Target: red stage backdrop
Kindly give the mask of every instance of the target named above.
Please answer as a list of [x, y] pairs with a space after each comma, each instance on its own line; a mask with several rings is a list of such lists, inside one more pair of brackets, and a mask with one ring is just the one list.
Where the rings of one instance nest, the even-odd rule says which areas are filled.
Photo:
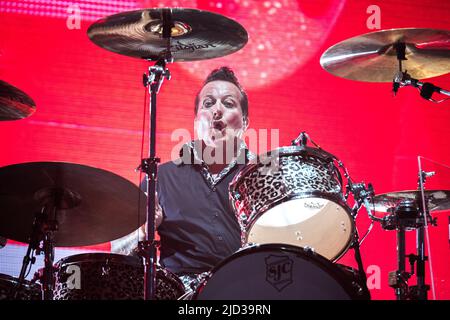
[[[149, 63], [103, 50], [90, 41], [86, 33], [88, 27], [99, 18], [119, 12], [155, 7], [188, 7], [215, 12], [233, 19], [242, 24], [249, 33], [249, 42], [243, 49], [227, 57], [203, 61], [170, 64], [172, 79], [164, 83], [158, 98], [157, 133], [157, 154], [164, 161], [169, 161], [172, 150], [180, 142], [171, 138], [175, 129], [185, 129], [193, 133], [194, 98], [206, 74], [216, 66], [227, 65], [233, 68], [247, 90], [250, 102], [250, 128], [258, 133], [261, 144], [251, 147], [256, 154], [266, 151], [276, 139], [265, 138], [265, 129], [269, 135], [279, 129], [279, 145], [288, 145], [303, 130], [323, 148], [341, 159], [355, 181], [371, 182], [377, 194], [417, 188], [418, 155], [450, 167], [450, 100], [437, 105], [422, 99], [416, 89], [405, 87], [393, 98], [390, 83], [373, 83], [353, 81], [337, 77], [323, 70], [319, 64], [320, 57], [327, 48], [343, 40], [377, 30], [407, 27], [449, 29], [450, 2], [429, 0], [414, 2], [401, 0], [385, 1], [359, 0], [273, 0], [125, 1], [88, 0], [74, 1], [25, 1], [0, 1], [0, 79], [20, 88], [35, 100], [38, 109], [35, 114], [23, 120], [0, 122], [0, 166], [36, 161], [60, 161], [88, 165], [108, 170], [126, 178], [138, 185], [139, 175], [134, 170], [140, 162], [145, 90], [141, 78]], [[368, 283], [373, 299], [394, 299], [394, 291], [388, 286], [388, 272], [396, 269], [396, 231], [385, 231], [376, 223], [362, 246], [362, 257], [369, 278]], [[429, 298], [450, 299], [450, 293], [448, 212], [432, 213], [438, 220], [438, 226], [429, 228], [435, 295], [430, 291]], [[25, 245], [11, 241], [0, 253], [1, 272], [18, 275]], [[450, 176], [441, 165], [437, 175], [429, 180], [428, 188], [450, 189]], [[358, 228], [363, 235], [370, 223], [365, 210], [361, 210], [357, 220]], [[450, 88], [450, 75], [444, 75], [426, 80], [444, 88]], [[109, 251], [109, 243], [85, 248], [74, 248], [70, 253], [92, 250]], [[338, 263], [356, 266], [351, 249]], [[407, 253], [413, 253], [415, 234], [409, 231]], [[430, 268], [427, 264], [427, 283], [431, 285]], [[426, 168], [435, 166], [432, 161], [426, 161]]]

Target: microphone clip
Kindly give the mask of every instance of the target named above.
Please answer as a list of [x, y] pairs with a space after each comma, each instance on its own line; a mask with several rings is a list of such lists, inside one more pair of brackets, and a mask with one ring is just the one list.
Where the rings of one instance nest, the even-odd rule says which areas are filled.
[[309, 138], [309, 137], [305, 131], [304, 131], [299, 134], [299, 135], [294, 141], [293, 139], [291, 143], [294, 147], [295, 146], [305, 147], [307, 145], [307, 141]]

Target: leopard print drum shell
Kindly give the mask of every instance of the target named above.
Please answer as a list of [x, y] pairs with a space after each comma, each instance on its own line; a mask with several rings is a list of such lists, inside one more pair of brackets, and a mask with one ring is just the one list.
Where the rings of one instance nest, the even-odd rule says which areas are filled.
[[[55, 280], [54, 300], [139, 300], [144, 298], [144, 267], [142, 261], [139, 257], [105, 253], [89, 253], [70, 256], [60, 260], [57, 264], [57, 268]], [[157, 265], [156, 282], [156, 291], [155, 296], [156, 300], [175, 300], [184, 293], [184, 288], [180, 279], [168, 271]]]
[[277, 149], [259, 157], [255, 162], [247, 165], [233, 180], [229, 188], [230, 199], [241, 228], [241, 235], [242, 245], [251, 244], [278, 243], [307, 247], [330, 260], [335, 261], [347, 251], [354, 232], [354, 223], [350, 209], [346, 203], [342, 186], [342, 178], [338, 168], [335, 164], [336, 157], [320, 149], [300, 146], [291, 146]]

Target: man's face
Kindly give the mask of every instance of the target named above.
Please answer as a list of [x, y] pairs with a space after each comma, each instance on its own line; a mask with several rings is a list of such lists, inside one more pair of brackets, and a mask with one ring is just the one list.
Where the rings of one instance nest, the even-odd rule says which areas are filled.
[[242, 138], [242, 134], [246, 130], [247, 125], [244, 121], [240, 102], [242, 97], [241, 93], [235, 85], [227, 81], [218, 80], [207, 83], [202, 89], [199, 94], [199, 102], [197, 114], [195, 120], [195, 128], [199, 139], [203, 140], [208, 146], [218, 146], [219, 143], [228, 142], [232, 142], [236, 138]]

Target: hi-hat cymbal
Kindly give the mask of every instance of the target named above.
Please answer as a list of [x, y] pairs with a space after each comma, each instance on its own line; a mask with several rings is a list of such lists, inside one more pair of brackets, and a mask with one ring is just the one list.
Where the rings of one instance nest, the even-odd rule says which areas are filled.
[[403, 67], [413, 79], [424, 79], [441, 75], [450, 72], [450, 31], [443, 30], [408, 28], [378, 31], [347, 39], [331, 47], [324, 52], [320, 60], [321, 66], [327, 71], [337, 76], [354, 80], [373, 82], [392, 82], [396, 73], [399, 69], [396, 51], [393, 46], [399, 41], [406, 44], [405, 54], [406, 60], [401, 61]]
[[[422, 201], [421, 192], [414, 190], [408, 190], [377, 195], [373, 198], [374, 210], [380, 212], [387, 212], [396, 207], [400, 203], [407, 200], [415, 200]], [[425, 196], [428, 206], [429, 211], [441, 211], [450, 209], [450, 190], [425, 190]]]
[[57, 213], [58, 229], [55, 234], [54, 246], [81, 246], [99, 244], [119, 238], [128, 234], [140, 227], [145, 221], [146, 196], [140, 189], [129, 181], [113, 173], [104, 170], [77, 164], [57, 162], [32, 162], [7, 166], [0, 169], [0, 235], [9, 239], [27, 243], [31, 232], [35, 214], [40, 211], [45, 203], [57, 206]]
[[0, 121], [16, 120], [25, 118], [31, 115], [35, 112], [36, 108], [35, 102], [26, 94], [22, 91], [15, 87], [1, 80], [0, 81]]
[[[90, 26], [87, 33], [89, 37], [94, 43], [103, 48], [123, 55], [152, 60], [156, 60], [169, 48], [174, 61], [190, 61], [214, 58], [230, 54], [241, 49], [248, 41], [247, 31], [236, 21], [215, 13], [193, 9], [175, 8], [155, 8], [121, 13], [109, 16], [96, 22]], [[172, 25], [171, 32], [168, 38], [163, 38], [163, 13], [165, 17], [170, 16], [169, 20]]]

